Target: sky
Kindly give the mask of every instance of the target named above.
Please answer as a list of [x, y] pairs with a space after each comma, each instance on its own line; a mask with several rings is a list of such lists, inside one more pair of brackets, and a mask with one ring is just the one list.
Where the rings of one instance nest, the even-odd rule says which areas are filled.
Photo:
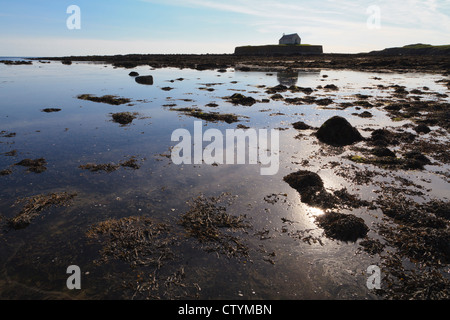
[[[137, 53], [173, 54], [190, 53], [233, 53], [235, 46], [276, 44], [283, 34], [298, 33], [305, 44], [323, 45], [325, 53], [356, 53], [420, 43], [437, 45], [450, 44], [450, 0], [243, 0], [38, 0], [0, 0], [0, 56], [40, 57], [78, 55], [104, 55]], [[73, 5], [79, 7], [79, 14], [67, 9]]]

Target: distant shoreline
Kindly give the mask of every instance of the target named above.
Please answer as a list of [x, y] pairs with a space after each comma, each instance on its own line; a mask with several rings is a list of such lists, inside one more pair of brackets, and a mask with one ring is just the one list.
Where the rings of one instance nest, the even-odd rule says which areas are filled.
[[60, 61], [64, 63], [77, 62], [102, 62], [120, 68], [132, 69], [137, 67], [146, 65], [155, 68], [171, 67], [204, 70], [215, 70], [233, 68], [237, 70], [246, 71], [262, 69], [267, 70], [272, 68], [277, 69], [305, 69], [312, 68], [335, 69], [346, 69], [366, 71], [388, 71], [448, 73], [450, 69], [450, 54], [441, 55], [419, 54], [395, 54], [378, 52], [353, 54], [325, 53], [319, 55], [263, 56], [240, 56], [232, 54], [145, 54], [76, 56], [56, 57], [47, 57], [31, 58], [35, 60], [43, 60]]
[[4, 59], [13, 61], [20, 60], [34, 60], [60, 61], [64, 64], [69, 65], [73, 62], [98, 62], [112, 65], [118, 68], [132, 69], [141, 66], [149, 66], [153, 68], [160, 68], [171, 67], [183, 69], [210, 70], [223, 70], [229, 68], [233, 68], [241, 71], [266, 70], [319, 69], [343, 69], [367, 71], [388, 72], [392, 71], [401, 72], [427, 72], [448, 74], [450, 67], [450, 45], [436, 46], [421, 44], [417, 44], [394, 48], [388, 48], [383, 50], [364, 53], [328, 53], [304, 55], [300, 54], [284, 55], [279, 54], [255, 55], [215, 54], [146, 54], [100, 55], [50, 57], [0, 57], [0, 61]]

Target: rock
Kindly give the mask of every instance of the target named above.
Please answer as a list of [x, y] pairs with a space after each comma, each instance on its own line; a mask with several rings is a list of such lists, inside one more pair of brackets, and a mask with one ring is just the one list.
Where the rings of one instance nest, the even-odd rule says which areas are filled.
[[329, 90], [338, 91], [339, 89], [336, 85], [332, 84], [329, 84], [325, 86], [324, 89]]
[[333, 100], [332, 100], [328, 98], [323, 98], [325, 99], [319, 99], [315, 101], [316, 104], [322, 106], [327, 106], [333, 103]]
[[357, 217], [351, 214], [345, 214], [334, 212], [328, 212], [323, 215], [316, 218], [316, 221], [320, 227], [324, 229], [325, 235], [330, 238], [343, 241], [351, 241], [355, 242], [359, 238], [364, 238], [367, 234], [369, 230], [363, 219]]
[[322, 142], [335, 146], [343, 146], [352, 144], [359, 141], [363, 140], [363, 138], [357, 129], [352, 126], [345, 118], [338, 116], [334, 116], [325, 122], [319, 129], [316, 133], [317, 138]]
[[365, 111], [360, 114], [358, 114], [356, 115], [362, 118], [371, 118], [373, 117], [372, 113], [368, 112], [369, 111]]
[[405, 162], [404, 167], [407, 169], [423, 169], [423, 166], [426, 165], [431, 164], [431, 162], [426, 156], [421, 153], [417, 151], [410, 151], [412, 152], [408, 152], [404, 155], [405, 159]]
[[131, 123], [136, 117], [133, 113], [129, 112], [118, 112], [120, 113], [116, 113], [112, 114], [113, 121], [118, 123], [124, 125]]
[[236, 105], [238, 105], [251, 106], [257, 102], [253, 97], [245, 96], [241, 94], [237, 93], [236, 93], [231, 96], [226, 98], [230, 101], [230, 102]]
[[47, 108], [43, 109], [40, 111], [48, 113], [57, 112], [61, 111], [61, 109], [59, 108]]
[[313, 172], [300, 170], [300, 171], [292, 173], [284, 177], [284, 181], [287, 183], [299, 193], [301, 197], [301, 201], [311, 206], [317, 207], [325, 209], [328, 208], [332, 208], [335, 204], [335, 197], [326, 191], [324, 187], [323, 182], [319, 175]]
[[270, 97], [271, 99], [276, 101], [278, 100], [282, 100], [285, 98], [280, 94], [275, 94]]
[[243, 72], [248, 72], [252, 70], [248, 67], [245, 66], [235, 69]]
[[369, 140], [372, 145], [379, 146], [397, 145], [401, 142], [410, 143], [414, 141], [416, 137], [415, 135], [409, 132], [392, 132], [386, 129], [378, 129], [373, 131]]
[[420, 134], [421, 133], [422, 133], [426, 134], [430, 132], [431, 130], [427, 125], [423, 124], [420, 124], [414, 128], [415, 131]]
[[306, 130], [311, 129], [311, 126], [310, 126], [305, 123], [301, 121], [299, 121], [297, 122], [292, 124], [295, 129], [300, 130]]
[[134, 71], [133, 71], [129, 73], [129, 76], [134, 77], [140, 76], [139, 75], [139, 73]]
[[136, 82], [140, 84], [149, 85], [153, 85], [153, 76], [149, 75], [147, 76], [137, 76], [135, 79]]
[[378, 157], [395, 157], [396, 155], [394, 152], [389, 149], [385, 147], [376, 147], [370, 152], [374, 155]]
[[27, 171], [37, 173], [41, 173], [47, 170], [45, 166], [47, 163], [45, 159], [41, 158], [37, 159], [25, 159], [14, 165], [28, 167]]

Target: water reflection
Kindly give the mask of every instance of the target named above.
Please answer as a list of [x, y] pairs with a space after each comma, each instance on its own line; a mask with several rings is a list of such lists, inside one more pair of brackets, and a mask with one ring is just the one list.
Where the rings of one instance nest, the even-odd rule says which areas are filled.
[[323, 215], [325, 213], [322, 209], [311, 207], [310, 206], [307, 210], [307, 213], [313, 217], [315, 218], [316, 217]]
[[283, 85], [288, 87], [292, 86], [296, 86], [299, 81], [299, 78], [310, 77], [319, 77], [320, 75], [320, 70], [318, 71], [287, 71], [277, 72], [277, 79], [280, 85]]

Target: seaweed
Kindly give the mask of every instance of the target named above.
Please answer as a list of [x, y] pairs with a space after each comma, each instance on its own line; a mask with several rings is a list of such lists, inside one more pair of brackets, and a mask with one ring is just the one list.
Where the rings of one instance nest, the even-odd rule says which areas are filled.
[[46, 109], [42, 109], [41, 111], [47, 113], [58, 112], [62, 110], [59, 108], [44, 108]]
[[237, 93], [236, 93], [231, 96], [227, 97], [224, 98], [235, 105], [238, 105], [251, 106], [257, 102], [253, 97], [244, 96], [244, 95]]
[[223, 114], [216, 112], [203, 112], [201, 109], [197, 108], [192, 108], [187, 107], [183, 108], [173, 108], [170, 110], [183, 112], [186, 115], [201, 119], [207, 121], [215, 122], [219, 121], [228, 123], [229, 124], [240, 121], [238, 117], [234, 114]]
[[133, 120], [137, 118], [136, 117], [137, 113], [125, 112], [121, 112], [117, 113], [113, 113], [112, 115], [113, 121], [122, 125], [126, 125], [132, 123]]
[[248, 256], [248, 247], [240, 241], [235, 232], [239, 230], [244, 231], [252, 227], [246, 221], [246, 215], [233, 216], [227, 213], [227, 208], [219, 203], [230, 198], [228, 194], [223, 194], [218, 197], [212, 197], [208, 198], [202, 195], [191, 201], [189, 210], [181, 216], [180, 223], [186, 230], [190, 236], [195, 238], [202, 244], [206, 246], [205, 250], [209, 252], [216, 252], [224, 254], [228, 257], [244, 257]]
[[45, 159], [43, 158], [39, 158], [37, 159], [25, 159], [15, 164], [17, 166], [23, 166], [28, 168], [27, 172], [41, 173], [47, 170], [45, 166], [47, 163]]
[[326, 213], [316, 218], [316, 221], [319, 226], [324, 229], [325, 235], [330, 238], [345, 241], [355, 241], [359, 238], [364, 238], [367, 234], [369, 230], [363, 219], [357, 217], [351, 214], [344, 214], [336, 212], [326, 212]]
[[81, 100], [86, 100], [98, 103], [104, 103], [112, 105], [119, 105], [129, 103], [131, 102], [131, 99], [119, 97], [112, 95], [106, 95], [99, 97], [94, 96], [90, 94], [83, 94], [76, 97]]
[[14, 207], [15, 206], [21, 203], [25, 203], [21, 211], [13, 218], [8, 221], [9, 226], [14, 229], [22, 229], [28, 226], [32, 221], [34, 219], [40, 215], [42, 211], [51, 207], [54, 206], [58, 207], [63, 206], [67, 206], [73, 198], [77, 195], [76, 193], [70, 194], [66, 192], [61, 193], [57, 193], [41, 194], [34, 196], [26, 198], [20, 198], [14, 203]]
[[171, 248], [175, 241], [174, 237], [171, 234], [171, 228], [167, 225], [163, 223], [155, 223], [150, 217], [144, 216], [132, 216], [119, 219], [111, 219], [100, 222], [90, 228], [86, 234], [89, 239], [102, 239], [102, 248], [100, 251], [101, 259], [96, 261], [96, 263], [107, 262], [111, 259], [118, 259], [130, 264], [131, 267], [152, 265], [160, 269], [166, 261], [174, 258]]
[[133, 156], [129, 159], [118, 163], [119, 164], [109, 163], [101, 164], [89, 163], [84, 165], [80, 165], [79, 168], [91, 171], [91, 172], [95, 172], [104, 171], [108, 173], [109, 173], [113, 172], [117, 170], [121, 167], [125, 167], [137, 170], [137, 169], [141, 168], [135, 156]]

